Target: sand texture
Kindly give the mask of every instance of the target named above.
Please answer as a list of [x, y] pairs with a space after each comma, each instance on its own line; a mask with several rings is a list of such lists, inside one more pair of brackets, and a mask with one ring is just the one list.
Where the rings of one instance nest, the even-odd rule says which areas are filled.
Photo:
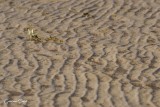
[[[0, 107], [160, 107], [160, 0], [0, 0]], [[22, 101], [28, 101], [24, 104]]]

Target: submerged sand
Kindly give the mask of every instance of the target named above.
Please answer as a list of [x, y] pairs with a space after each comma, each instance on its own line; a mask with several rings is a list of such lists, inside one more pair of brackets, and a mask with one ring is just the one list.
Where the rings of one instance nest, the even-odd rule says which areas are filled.
[[[160, 0], [0, 0], [0, 107], [160, 107]], [[32, 30], [32, 28], [38, 37], [44, 40], [37, 43], [33, 40], [29, 40], [28, 30]], [[44, 41], [49, 37], [56, 37], [56, 40]], [[59, 39], [64, 42], [59, 43], [55, 42]]]

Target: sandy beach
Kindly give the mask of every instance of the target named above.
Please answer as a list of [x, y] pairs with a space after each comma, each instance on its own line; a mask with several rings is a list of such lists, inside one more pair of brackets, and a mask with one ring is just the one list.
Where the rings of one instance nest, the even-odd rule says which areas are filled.
[[160, 107], [160, 0], [0, 0], [0, 107]]

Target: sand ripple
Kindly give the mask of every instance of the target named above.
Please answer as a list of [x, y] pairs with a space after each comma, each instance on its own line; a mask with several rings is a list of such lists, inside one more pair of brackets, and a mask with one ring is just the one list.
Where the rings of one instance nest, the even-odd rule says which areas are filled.
[[[0, 107], [160, 107], [160, 34], [160, 19], [160, 4], [159, 0], [0, 0]], [[60, 38], [64, 41], [62, 44], [57, 44], [52, 41], [40, 43], [36, 43], [33, 41], [27, 41], [27, 34], [26, 29], [31, 25], [36, 31], [40, 37], [45, 38], [50, 36]], [[5, 104], [4, 99], [14, 100], [21, 99], [27, 100], [27, 104], [25, 105], [12, 102]]]

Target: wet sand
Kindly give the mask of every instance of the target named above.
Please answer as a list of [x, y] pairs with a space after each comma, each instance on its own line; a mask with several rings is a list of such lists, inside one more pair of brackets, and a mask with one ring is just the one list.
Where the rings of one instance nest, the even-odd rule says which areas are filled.
[[[160, 0], [0, 0], [0, 107], [160, 107]], [[33, 40], [29, 40], [29, 35], [27, 30], [32, 30], [33, 28], [38, 37], [43, 39], [37, 43]], [[51, 37], [56, 37], [56, 40], [45, 41], [45, 39]], [[63, 42], [57, 44], [58, 39], [62, 40]], [[27, 101], [27, 103], [23, 105], [23, 101]]]

